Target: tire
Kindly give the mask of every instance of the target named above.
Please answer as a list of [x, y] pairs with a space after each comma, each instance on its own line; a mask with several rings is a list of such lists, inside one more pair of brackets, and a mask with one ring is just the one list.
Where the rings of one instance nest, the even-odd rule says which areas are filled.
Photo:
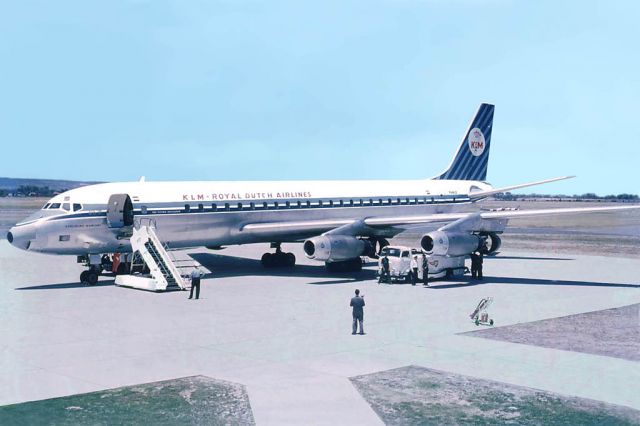
[[89, 271], [83, 271], [80, 275], [80, 282], [84, 284], [88, 284], [88, 281], [87, 276], [89, 273]]
[[87, 281], [89, 285], [96, 285], [96, 284], [98, 280], [98, 275], [96, 272], [92, 271], [88, 271], [87, 277]]
[[285, 258], [286, 262], [285, 263], [287, 267], [291, 267], [295, 266], [296, 260], [296, 258], [294, 254], [290, 252], [285, 254]]
[[495, 320], [491, 319], [490, 318], [489, 323], [492, 327], [494, 325], [494, 321]]
[[270, 253], [264, 253], [261, 259], [261, 262], [264, 268], [269, 268], [273, 267], [274, 262], [273, 255]]

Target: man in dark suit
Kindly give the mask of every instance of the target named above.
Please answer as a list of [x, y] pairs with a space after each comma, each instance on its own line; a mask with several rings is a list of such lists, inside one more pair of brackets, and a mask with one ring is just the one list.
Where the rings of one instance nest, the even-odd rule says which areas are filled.
[[474, 252], [470, 254], [471, 262], [471, 275], [472, 279], [477, 279], [478, 261], [477, 256], [475, 252]]
[[200, 288], [201, 274], [200, 269], [196, 268], [192, 271], [191, 276], [191, 287], [189, 299], [193, 298], [194, 290], [195, 288], [196, 298], [197, 299], [199, 299]]
[[423, 281], [423, 285], [425, 286], [429, 286], [428, 276], [429, 272], [429, 268], [428, 259], [427, 257], [424, 253], [422, 256], [422, 261]]
[[364, 335], [363, 324], [363, 309], [365, 305], [364, 297], [359, 296], [360, 292], [358, 288], [355, 291], [355, 297], [351, 298], [350, 305], [352, 308], [353, 321], [352, 328], [352, 334], [355, 335], [357, 331], [357, 325], [359, 322], [360, 331], [360, 335]]
[[384, 281], [384, 282], [391, 283], [390, 274], [389, 260], [387, 256], [386, 255], [382, 258], [381, 262], [382, 266], [380, 273], [378, 284], [379, 284]]

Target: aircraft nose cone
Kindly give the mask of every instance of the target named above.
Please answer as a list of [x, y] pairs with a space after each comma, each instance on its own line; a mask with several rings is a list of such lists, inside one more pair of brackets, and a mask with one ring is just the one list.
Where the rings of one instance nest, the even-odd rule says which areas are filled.
[[7, 235], [7, 239], [9, 243], [16, 247], [24, 250], [28, 250], [32, 242], [35, 238], [35, 227], [31, 224], [24, 225], [16, 226], [11, 228]]

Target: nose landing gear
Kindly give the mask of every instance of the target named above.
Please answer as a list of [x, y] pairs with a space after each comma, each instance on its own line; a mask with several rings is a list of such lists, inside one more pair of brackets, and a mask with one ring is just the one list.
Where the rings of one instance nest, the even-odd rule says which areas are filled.
[[261, 259], [262, 267], [269, 268], [288, 267], [292, 267], [295, 265], [296, 259], [294, 254], [289, 252], [282, 252], [281, 250], [280, 243], [274, 243], [270, 246], [276, 249], [275, 253], [264, 253]]

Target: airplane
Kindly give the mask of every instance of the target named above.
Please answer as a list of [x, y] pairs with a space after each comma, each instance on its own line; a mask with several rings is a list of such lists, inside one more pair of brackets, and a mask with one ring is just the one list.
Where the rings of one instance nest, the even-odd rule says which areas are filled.
[[474, 115], [450, 164], [443, 172], [429, 179], [385, 181], [249, 181], [150, 182], [142, 178], [137, 182], [120, 182], [97, 184], [78, 188], [54, 196], [39, 211], [10, 229], [6, 238], [14, 247], [33, 252], [80, 256], [88, 268], [81, 277], [81, 281], [95, 284], [102, 269], [99, 259], [104, 253], [132, 253], [131, 230], [146, 224], [152, 226], [159, 240], [174, 249], [204, 246], [213, 250], [232, 245], [268, 242], [275, 251], [265, 253], [261, 260], [264, 267], [291, 267], [295, 265], [295, 255], [280, 250], [281, 243], [302, 242], [306, 257], [325, 263], [329, 270], [349, 271], [361, 269], [361, 256], [373, 257], [395, 236], [410, 226], [420, 225], [441, 226], [436, 230], [423, 234], [419, 245], [428, 253], [454, 256], [467, 255], [477, 250], [489, 254], [497, 251], [501, 243], [500, 237], [510, 218], [610, 211], [639, 208], [631, 206], [522, 210], [484, 211], [477, 207], [477, 202], [499, 193], [571, 178], [567, 176], [498, 188], [486, 182], [495, 105], [483, 103]]

